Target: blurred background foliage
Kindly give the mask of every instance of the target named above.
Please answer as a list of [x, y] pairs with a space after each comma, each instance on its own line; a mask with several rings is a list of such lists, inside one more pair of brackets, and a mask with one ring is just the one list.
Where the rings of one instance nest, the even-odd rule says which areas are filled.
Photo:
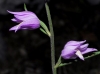
[[[45, 0], [0, 0], [0, 74], [51, 74], [51, 68], [50, 49], [49, 38], [41, 32], [40, 31], [39, 29], [35, 30], [21, 30], [14, 33], [14, 31], [9, 32], [9, 28], [17, 24], [11, 21], [11, 18], [13, 18], [13, 15], [9, 14], [6, 10], [15, 11], [22, 11], [24, 10], [23, 5], [23, 3], [26, 3], [27, 9], [30, 11], [32, 11], [37, 14], [38, 17], [48, 25], [47, 18], [44, 5]], [[89, 47], [98, 48], [96, 49], [100, 50], [100, 31], [99, 27], [100, 21], [100, 0], [48, 0], [48, 3], [50, 7], [51, 13], [52, 18], [53, 22], [55, 37], [56, 58], [57, 61], [61, 51], [63, 48], [65, 43], [70, 40], [88, 40], [86, 41], [90, 44]], [[84, 61], [79, 60], [79, 61], [70, 65], [59, 68], [58, 69], [58, 74], [100, 74], [100, 55], [93, 57]], [[66, 60], [62, 59], [64, 62], [68, 62]], [[67, 60], [70, 61], [74, 61], [72, 60]]]

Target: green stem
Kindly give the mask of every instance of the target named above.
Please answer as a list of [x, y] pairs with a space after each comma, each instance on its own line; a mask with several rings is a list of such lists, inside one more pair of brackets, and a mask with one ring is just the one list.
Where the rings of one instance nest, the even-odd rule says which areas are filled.
[[55, 64], [55, 53], [54, 40], [54, 35], [52, 22], [50, 12], [49, 7], [47, 3], [45, 3], [45, 5], [47, 16], [49, 25], [51, 36], [50, 35], [51, 48], [51, 57], [52, 69], [53, 74], [56, 74], [56, 68], [54, 68]]

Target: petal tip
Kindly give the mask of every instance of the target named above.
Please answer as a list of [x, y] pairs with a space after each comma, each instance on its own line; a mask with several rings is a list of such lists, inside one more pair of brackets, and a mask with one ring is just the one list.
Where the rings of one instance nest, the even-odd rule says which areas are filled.
[[11, 13], [11, 11], [7, 10], [8, 13]]
[[9, 31], [12, 31], [14, 29], [10, 28]]
[[84, 58], [84, 57], [79, 59], [83, 60], [81, 61], [85, 61]]
[[98, 50], [94, 48], [93, 50], [95, 51], [99, 51]]

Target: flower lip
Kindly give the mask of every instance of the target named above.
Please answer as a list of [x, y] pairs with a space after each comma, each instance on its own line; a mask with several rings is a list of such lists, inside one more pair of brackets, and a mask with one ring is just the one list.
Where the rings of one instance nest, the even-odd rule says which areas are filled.
[[75, 54], [82, 60], [84, 60], [84, 58], [81, 52], [82, 51], [77, 50]]

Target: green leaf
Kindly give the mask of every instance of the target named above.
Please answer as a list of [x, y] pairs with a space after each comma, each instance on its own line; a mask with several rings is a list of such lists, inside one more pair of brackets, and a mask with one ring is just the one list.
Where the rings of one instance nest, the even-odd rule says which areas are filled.
[[27, 11], [26, 4], [24, 2], [24, 10]]
[[45, 34], [47, 35], [47, 34], [41, 27], [40, 30], [41, 31]]
[[50, 38], [51, 35], [50, 32], [47, 27], [45, 23], [40, 20], [40, 24], [41, 26]]
[[41, 28], [42, 26], [44, 30], [45, 29], [47, 32], [48, 30], [48, 29], [45, 23], [40, 20], [40, 22]]

